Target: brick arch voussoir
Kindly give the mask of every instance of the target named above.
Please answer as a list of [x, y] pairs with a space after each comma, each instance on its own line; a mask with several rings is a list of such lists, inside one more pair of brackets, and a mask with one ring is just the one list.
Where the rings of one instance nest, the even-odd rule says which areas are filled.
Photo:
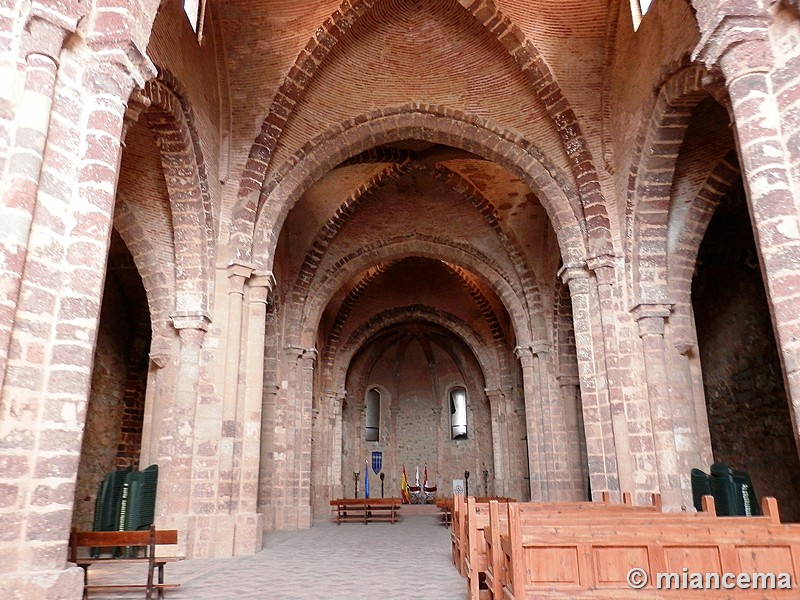
[[[451, 187], [458, 193], [469, 200], [474, 207], [483, 217], [485, 221], [502, 243], [522, 283], [522, 288], [531, 319], [535, 320], [543, 311], [540, 288], [537, 277], [528, 264], [520, 243], [514, 233], [505, 227], [493, 203], [472, 182], [442, 165], [434, 167], [426, 167], [426, 171], [432, 173], [435, 177]], [[543, 322], [538, 324], [543, 327]]]
[[128, 248], [143, 284], [147, 300], [151, 326], [151, 356], [166, 356], [170, 354], [175, 333], [170, 316], [175, 304], [175, 291], [168, 279], [162, 276], [165, 267], [162, 254], [149, 237], [142, 234], [146, 230], [146, 226], [121, 198], [116, 207], [113, 225]]
[[[570, 158], [582, 205], [581, 220], [585, 219], [591, 253], [595, 255], [610, 254], [612, 250], [610, 222], [596, 169], [577, 117], [551, 69], [536, 47], [513, 21], [501, 12], [492, 0], [459, 0], [460, 5], [503, 46], [532, 86], [558, 131], [566, 153]], [[331, 16], [323, 22], [298, 56], [275, 96], [260, 131], [253, 144], [242, 176], [239, 193], [245, 215], [255, 219], [258, 208], [258, 195], [271, 163], [273, 152], [306, 87], [331, 50], [352, 26], [377, 0], [345, 1]]]
[[500, 387], [503, 359], [497, 352], [492, 350], [468, 324], [451, 314], [423, 305], [414, 305], [394, 308], [374, 316], [354, 332], [333, 358], [333, 367], [331, 371], [332, 389], [344, 389], [345, 380], [350, 363], [355, 355], [375, 334], [388, 327], [400, 323], [421, 320], [442, 326], [461, 338], [474, 354], [480, 365], [484, 375], [487, 388]]
[[162, 70], [157, 78], [146, 83], [143, 93], [150, 101], [145, 117], [158, 146], [171, 206], [172, 224], [175, 236], [176, 285], [179, 293], [187, 293], [197, 298], [197, 310], [209, 310], [214, 288], [213, 259], [216, 242], [213, 208], [209, 187], [207, 169], [203, 156], [193, 111], [179, 82], [167, 71]]
[[703, 184], [690, 205], [687, 217], [680, 225], [671, 223], [669, 235], [671, 239], [676, 239], [675, 247], [669, 252], [668, 275], [669, 290], [675, 305], [673, 315], [670, 319], [670, 325], [675, 339], [681, 342], [689, 342], [694, 339], [691, 315], [691, 286], [698, 253], [706, 231], [720, 202], [731, 190], [741, 177], [741, 172], [736, 151], [731, 149], [719, 162]]
[[309, 287], [316, 273], [320, 263], [331, 242], [341, 229], [362, 205], [365, 199], [376, 189], [398, 179], [409, 171], [409, 163], [405, 162], [400, 164], [391, 164], [360, 185], [345, 200], [328, 220], [320, 229], [304, 259], [290, 295], [294, 302], [299, 303], [307, 296]]
[[586, 260], [587, 248], [582, 218], [573, 211], [572, 198], [576, 197], [566, 178], [549, 162], [535, 146], [520, 136], [457, 110], [415, 103], [388, 109], [377, 110], [332, 127], [309, 142], [282, 165], [264, 185], [257, 199], [250, 197], [241, 200], [234, 211], [231, 240], [234, 254], [238, 259], [252, 261], [259, 269], [270, 270], [278, 234], [288, 212], [311, 184], [343, 161], [377, 145], [414, 138], [457, 147], [500, 164], [528, 185], [540, 200], [554, 226], [564, 262]]
[[300, 338], [291, 340], [293, 344], [313, 343], [322, 313], [329, 300], [345, 282], [377, 265], [413, 256], [442, 260], [459, 266], [481, 277], [500, 298], [509, 314], [518, 343], [524, 343], [531, 340], [530, 322], [520, 298], [521, 290], [512, 286], [510, 276], [489, 258], [468, 245], [414, 233], [391, 238], [365, 246], [343, 257], [327, 271], [319, 276], [302, 307], [302, 316], [298, 330]]
[[579, 192], [588, 234], [589, 252], [594, 255], [612, 254], [613, 249], [609, 218], [598, 175], [592, 156], [576, 115], [551, 69], [535, 45], [515, 23], [499, 9], [493, 0], [458, 0], [461, 5], [488, 31], [503, 45], [528, 80], [558, 131], [564, 149], [570, 160]]
[[627, 252], [634, 305], [642, 303], [670, 303], [667, 276], [667, 241], [669, 212], [673, 179], [679, 153], [693, 110], [699, 102], [710, 95], [707, 78], [708, 72], [703, 65], [689, 64], [680, 67], [663, 82], [653, 103], [649, 119], [643, 123], [638, 134], [634, 158], [629, 176], [628, 195], [626, 210]]

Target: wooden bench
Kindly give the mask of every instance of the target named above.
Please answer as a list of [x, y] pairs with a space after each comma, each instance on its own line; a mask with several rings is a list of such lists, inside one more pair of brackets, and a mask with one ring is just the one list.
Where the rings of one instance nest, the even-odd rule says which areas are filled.
[[[466, 562], [469, 534], [469, 518], [466, 501], [462, 495], [455, 496], [453, 526], [451, 533], [451, 548], [453, 564], [463, 577], [467, 577], [467, 567]], [[513, 498], [497, 496], [495, 497], [470, 497], [469, 499], [474, 500], [476, 506], [483, 507], [484, 515], [488, 510], [488, 504], [491, 499], [502, 503], [515, 502]], [[459, 503], [457, 509], [455, 503]]]
[[402, 498], [360, 498], [358, 499], [339, 499], [331, 500], [330, 504], [335, 515], [337, 526], [344, 522], [362, 522], [366, 524], [370, 522], [388, 522], [393, 524], [398, 521], [402, 502]]
[[435, 503], [440, 512], [441, 519], [442, 524], [450, 528], [452, 521], [452, 516], [454, 504], [454, 498], [450, 497], [446, 497], [444, 498], [436, 498]]
[[[84, 584], [83, 599], [87, 600], [89, 591], [108, 591], [134, 589], [146, 589], [146, 600], [152, 600], [154, 591], [158, 591], [158, 598], [162, 600], [164, 591], [179, 588], [180, 584], [164, 584], [164, 565], [168, 562], [180, 561], [183, 557], [171, 556], [156, 556], [156, 546], [178, 544], [178, 530], [157, 530], [152, 524], [148, 530], [132, 531], [72, 532], [70, 539], [69, 560], [84, 569]], [[147, 563], [146, 583], [127, 583], [90, 585], [88, 579], [89, 566], [104, 563]], [[120, 550], [124, 551], [125, 557], [114, 557]], [[145, 556], [138, 556], [140, 548], [144, 548]], [[97, 552], [97, 557], [91, 556]]]
[[[469, 596], [470, 600], [479, 598], [481, 579], [485, 579], [485, 584], [492, 596], [502, 598], [503, 583], [506, 579], [506, 565], [500, 547], [499, 535], [508, 535], [507, 509], [501, 503], [491, 501], [483, 504], [475, 503], [474, 507], [468, 501], [466, 517], [467, 529], [466, 571], [469, 583]], [[661, 496], [655, 493], [651, 497], [651, 504], [644, 506], [633, 506], [630, 493], [622, 493], [622, 504], [611, 504], [609, 493], [603, 493], [601, 502], [546, 502], [520, 503], [520, 510], [527, 514], [537, 514], [543, 519], [553, 519], [558, 522], [579, 518], [583, 515], [627, 513], [650, 515], [661, 511]], [[498, 549], [495, 553], [492, 548]]]
[[[559, 517], [537, 515], [519, 505], [508, 505], [508, 534], [502, 534], [502, 525], [493, 519], [494, 510], [490, 507], [490, 525], [484, 536], [489, 537], [493, 562], [499, 540], [504, 566], [491, 566], [494, 597], [515, 600], [545, 597], [552, 598], [728, 598], [733, 596], [748, 598], [795, 598], [798, 590], [709, 590], [675, 589], [676, 578], [671, 589], [657, 589], [655, 580], [658, 573], [668, 573], [680, 578], [683, 573], [715, 574], [788, 573], [794, 586], [800, 573], [800, 524], [780, 524], [775, 499], [765, 498], [762, 503], [764, 517], [716, 517], [712, 497], [705, 497], [703, 513], [661, 513], [584, 511], [580, 515], [564, 513]], [[642, 568], [648, 573], [650, 580], [644, 589], [631, 589], [626, 578], [632, 568]], [[502, 591], [496, 592], [498, 577], [504, 577]], [[491, 531], [496, 527], [501, 534]]]

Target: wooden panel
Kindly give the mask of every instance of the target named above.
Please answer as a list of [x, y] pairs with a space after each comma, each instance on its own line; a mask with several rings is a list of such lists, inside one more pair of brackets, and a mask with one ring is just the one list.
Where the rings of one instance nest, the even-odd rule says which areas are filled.
[[649, 570], [650, 560], [647, 546], [632, 546], [593, 546], [592, 553], [594, 558], [595, 580], [598, 585], [618, 584], [627, 585], [627, 575], [630, 570], [636, 567]]
[[775, 546], [771, 547], [763, 546], [747, 546], [743, 545], [736, 548], [737, 553], [740, 563], [741, 572], [748, 573], [768, 572], [779, 573], [783, 572], [788, 573], [793, 573], [793, 565], [791, 549], [787, 546]]
[[580, 576], [578, 565], [578, 549], [574, 546], [566, 547], [525, 547], [525, 565], [528, 582], [536, 584], [553, 583], [578, 583]]
[[714, 546], [667, 546], [663, 549], [666, 565], [666, 572], [680, 572], [685, 567], [694, 572], [722, 572], [722, 561], [720, 555], [719, 546]]

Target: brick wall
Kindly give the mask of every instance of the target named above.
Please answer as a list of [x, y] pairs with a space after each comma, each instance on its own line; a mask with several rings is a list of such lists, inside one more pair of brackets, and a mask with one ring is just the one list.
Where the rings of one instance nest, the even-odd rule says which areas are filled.
[[800, 487], [795, 476], [800, 467], [789, 420], [789, 410], [772, 326], [742, 189], [738, 187], [720, 206], [710, 224], [699, 253], [697, 272], [693, 287], [693, 299], [714, 459], [750, 473], [757, 494], [778, 497], [782, 520], [800, 520]]

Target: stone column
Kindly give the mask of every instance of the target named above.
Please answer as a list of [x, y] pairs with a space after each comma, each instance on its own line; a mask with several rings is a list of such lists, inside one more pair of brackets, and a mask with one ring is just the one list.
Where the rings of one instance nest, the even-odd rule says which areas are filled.
[[605, 364], [602, 322], [598, 318], [600, 310], [596, 297], [592, 295], [590, 273], [585, 265], [565, 265], [560, 272], [563, 282], [569, 286], [572, 303], [582, 407], [586, 440], [587, 463], [593, 498], [598, 500], [602, 491], [620, 490], [615, 440], [615, 429], [612, 418]]
[[182, 551], [188, 556], [194, 556], [195, 539], [199, 534], [195, 527], [196, 514], [205, 512], [206, 508], [195, 505], [195, 499], [204, 500], [204, 495], [193, 487], [194, 474], [195, 439], [199, 380], [200, 376], [201, 350], [210, 320], [207, 315], [199, 314], [193, 317], [186, 315], [173, 317], [174, 326], [178, 331], [180, 339], [180, 348], [174, 397], [164, 397], [159, 400], [164, 404], [160, 437], [158, 445], [159, 485], [157, 504], [157, 523], [158, 527], [179, 529], [183, 534], [179, 536]]
[[509, 429], [510, 423], [507, 422], [508, 405], [506, 397], [502, 389], [486, 389], [485, 392], [489, 403], [492, 432], [494, 495], [507, 495], [506, 484], [507, 474], [511, 473], [509, 453], [510, 448], [509, 435]]
[[567, 445], [567, 460], [571, 484], [571, 496], [570, 500], [577, 501], [586, 500], [586, 485], [589, 473], [586, 462], [586, 443], [581, 406], [579, 378], [575, 376], [563, 375], [558, 377], [560, 389], [560, 397], [564, 407], [564, 417], [568, 440]]
[[236, 514], [234, 544], [234, 555], [253, 554], [261, 550], [264, 524], [264, 516], [258, 512], [258, 493], [261, 447], [262, 410], [264, 398], [264, 365], [266, 318], [269, 297], [275, 282], [273, 275], [251, 277], [247, 283], [247, 324], [245, 354], [244, 386], [238, 386], [237, 407], [237, 436], [234, 448], [234, 506]]
[[[786, 384], [796, 444], [800, 444], [800, 299], [794, 279], [800, 270], [800, 177], [792, 160], [800, 135], [800, 127], [794, 117], [794, 126], [789, 125], [797, 111], [783, 110], [778, 100], [779, 89], [786, 102], [796, 102], [797, 79], [796, 60], [778, 59], [772, 49], [770, 35], [773, 18], [762, 2], [710, 2], [697, 7], [702, 36], [693, 56], [709, 66], [718, 66], [722, 71], [731, 101], [740, 160], [749, 207]], [[791, 46], [786, 46], [786, 52], [792, 53]]]
[[526, 427], [530, 481], [531, 501], [543, 501], [547, 499], [546, 482], [546, 469], [543, 460], [544, 445], [542, 424], [541, 405], [533, 353], [530, 347], [517, 346], [514, 351], [521, 364], [523, 376]]
[[587, 263], [597, 287], [597, 301], [599, 308], [599, 326], [602, 336], [603, 367], [605, 372], [614, 438], [615, 451], [620, 490], [633, 493], [639, 486], [645, 483], [642, 477], [637, 477], [642, 453], [652, 456], [652, 448], [639, 446], [632, 448], [629, 432], [631, 428], [638, 431], [644, 425], [640, 422], [634, 424], [635, 417], [640, 411], [636, 409], [636, 398], [624, 398], [621, 381], [623, 376], [618, 347], [621, 331], [617, 324], [618, 314], [615, 305], [613, 293], [614, 275], [614, 256], [605, 255], [592, 258]]
[[659, 488], [665, 508], [677, 510], [685, 505], [681, 493], [680, 466], [675, 442], [674, 413], [668, 388], [664, 342], [664, 326], [671, 309], [669, 305], [638, 305], [633, 311], [638, 323], [645, 364], [648, 398], [652, 423]]
[[346, 391], [342, 390], [334, 393], [331, 399], [331, 408], [330, 425], [331, 429], [330, 442], [330, 453], [331, 457], [330, 476], [330, 494], [331, 498], [340, 498], [345, 497], [345, 484], [342, 461], [343, 451], [343, 427], [342, 416], [343, 404], [347, 396]]
[[76, 600], [81, 596], [82, 572], [77, 568], [65, 568], [74, 493], [88, 397], [113, 208], [121, 129], [126, 100], [136, 81], [141, 83], [150, 63], [134, 48], [84, 56], [82, 66], [75, 62], [67, 72], [59, 71], [51, 112], [64, 118], [51, 120], [42, 165], [50, 183], [37, 191], [13, 324], [9, 354], [0, 399], [0, 465], [0, 522], [4, 533], [0, 542], [0, 589], [12, 598], [30, 600], [53, 598]]
[[5, 375], [12, 325], [19, 297], [19, 293], [42, 170], [46, 142], [50, 125], [52, 106], [60, 54], [65, 37], [76, 27], [76, 22], [56, 23], [34, 13], [26, 24], [29, 32], [23, 42], [26, 60], [24, 88], [16, 112], [16, 131], [8, 162], [8, 175], [0, 211], [0, 276], [3, 292], [0, 296], [0, 384], [1, 390]]
[[253, 267], [241, 264], [232, 264], [227, 267], [228, 283], [228, 303], [222, 401], [222, 420], [218, 446], [220, 465], [219, 471], [220, 501], [232, 515], [237, 513], [239, 508], [237, 504], [239, 469], [236, 459], [236, 440], [241, 438], [240, 403], [240, 366], [242, 353], [244, 290], [245, 281], [253, 273]]

